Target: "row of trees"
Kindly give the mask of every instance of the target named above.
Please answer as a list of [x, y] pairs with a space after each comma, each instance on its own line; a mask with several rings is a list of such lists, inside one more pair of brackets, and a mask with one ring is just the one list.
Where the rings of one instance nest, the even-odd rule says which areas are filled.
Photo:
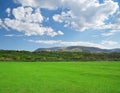
[[24, 61], [27, 62], [57, 62], [62, 61], [60, 62], [64, 61], [62, 62], [66, 61], [64, 62], [68, 61], [66, 62], [73, 61], [120, 61], [120, 53], [98, 53], [82, 52], [49, 52], [45, 51], [37, 52], [19, 51], [7, 51], [1, 50], [0, 53], [0, 61], [9, 61], [24, 62]]

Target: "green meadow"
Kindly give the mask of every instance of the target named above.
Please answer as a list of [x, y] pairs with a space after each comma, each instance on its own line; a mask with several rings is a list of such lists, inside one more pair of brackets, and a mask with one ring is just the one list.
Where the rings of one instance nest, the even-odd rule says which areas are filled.
[[120, 93], [120, 62], [0, 62], [0, 93]]

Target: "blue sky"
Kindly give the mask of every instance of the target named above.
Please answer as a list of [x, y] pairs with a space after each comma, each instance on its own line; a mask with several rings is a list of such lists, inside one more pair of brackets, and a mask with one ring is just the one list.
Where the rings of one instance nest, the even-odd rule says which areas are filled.
[[32, 51], [38, 48], [42, 47], [46, 47], [67, 46], [75, 46], [77, 45], [82, 46], [86, 46], [104, 48], [120, 48], [120, 43], [119, 39], [120, 33], [120, 0], [0, 0], [0, 49], [15, 50], [27, 50]]

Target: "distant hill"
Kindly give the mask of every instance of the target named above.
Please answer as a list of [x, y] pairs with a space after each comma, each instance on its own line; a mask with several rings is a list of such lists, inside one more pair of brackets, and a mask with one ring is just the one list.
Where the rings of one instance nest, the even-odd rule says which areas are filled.
[[67, 47], [59, 47], [45, 48], [39, 48], [36, 50], [35, 51], [35, 52], [44, 51], [52, 51], [65, 52], [65, 51], [70, 52], [91, 52], [100, 53], [104, 52], [107, 53], [118, 52], [119, 54], [120, 50], [120, 49], [103, 49], [95, 47], [91, 47], [79, 46], [71, 46]]

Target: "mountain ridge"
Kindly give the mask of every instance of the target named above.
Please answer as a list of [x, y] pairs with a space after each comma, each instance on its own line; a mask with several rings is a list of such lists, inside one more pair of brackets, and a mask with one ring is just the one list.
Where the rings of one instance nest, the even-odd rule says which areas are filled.
[[51, 51], [64, 52], [64, 51], [71, 52], [97, 52], [100, 53], [98, 52], [103, 53], [101, 52], [109, 53], [116, 52], [120, 52], [120, 48], [108, 49], [102, 49], [97, 47], [93, 47], [81, 46], [69, 46], [67, 47], [58, 47], [44, 48], [39, 48], [35, 50], [35, 52], [44, 51]]

